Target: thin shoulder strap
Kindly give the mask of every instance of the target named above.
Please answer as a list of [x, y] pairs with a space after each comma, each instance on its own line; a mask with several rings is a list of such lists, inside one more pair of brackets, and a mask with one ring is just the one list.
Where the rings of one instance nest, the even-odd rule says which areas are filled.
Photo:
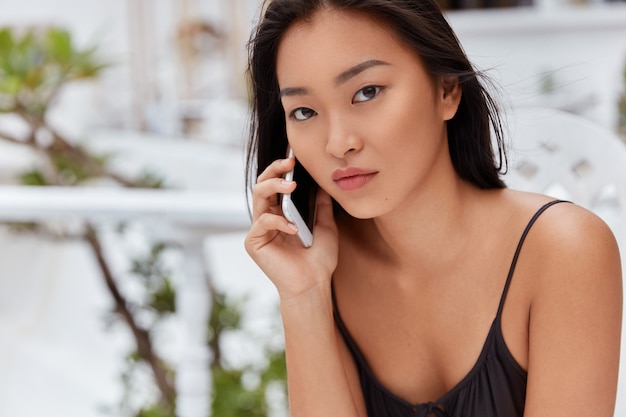
[[516, 249], [507, 277], [498, 308], [497, 317], [500, 317], [506, 297], [514, 272], [521, 249], [528, 233], [540, 215], [550, 207], [556, 204], [569, 201], [561, 200], [554, 200], [545, 204], [533, 215], [522, 234]]
[[341, 333], [344, 340], [349, 349], [359, 363], [359, 367], [367, 367], [365, 359], [362, 354], [356, 343], [350, 334], [339, 312], [334, 287], [332, 280], [331, 281], [331, 290], [333, 307], [333, 311], [336, 324]]

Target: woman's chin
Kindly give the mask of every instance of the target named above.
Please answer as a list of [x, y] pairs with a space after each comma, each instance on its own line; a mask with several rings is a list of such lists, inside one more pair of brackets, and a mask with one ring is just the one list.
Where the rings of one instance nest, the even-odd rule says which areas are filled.
[[348, 204], [344, 205], [339, 203], [335, 201], [336, 205], [340, 212], [342, 212], [353, 218], [361, 220], [366, 220], [371, 219], [376, 217], [381, 214], [373, 211], [371, 207], [364, 206], [364, 205]]

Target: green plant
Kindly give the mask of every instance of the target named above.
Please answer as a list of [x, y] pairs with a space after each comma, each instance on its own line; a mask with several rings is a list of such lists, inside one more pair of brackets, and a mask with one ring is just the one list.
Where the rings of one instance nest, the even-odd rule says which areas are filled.
[[[41, 156], [44, 164], [27, 170], [19, 175], [19, 180], [23, 185], [40, 186], [79, 186], [91, 180], [105, 177], [125, 187], [163, 187], [164, 180], [149, 172], [131, 180], [108, 169], [109, 156], [94, 155], [64, 136], [51, 125], [47, 117], [61, 90], [70, 83], [97, 78], [111, 64], [100, 58], [96, 47], [79, 48], [73, 43], [70, 33], [60, 28], [29, 29], [21, 32], [10, 28], [0, 28], [0, 113], [13, 115], [22, 121], [27, 133], [19, 137], [0, 129], [0, 140], [28, 147]], [[58, 238], [82, 239], [91, 249], [107, 288], [115, 304], [114, 317], [129, 328], [135, 343], [135, 350], [127, 356], [127, 368], [121, 378], [126, 390], [119, 412], [136, 417], [176, 417], [176, 392], [174, 384], [175, 370], [158, 353], [154, 345], [154, 335], [163, 320], [176, 311], [176, 289], [171, 278], [171, 272], [163, 261], [164, 254], [177, 246], [158, 242], [154, 243], [144, 255], [130, 261], [130, 272], [144, 288], [144, 298], [133, 301], [122, 291], [105, 255], [101, 236], [95, 224], [85, 223], [81, 231], [52, 229], [45, 224], [14, 224], [15, 230]], [[208, 324], [211, 336], [207, 343], [213, 354], [214, 360], [211, 366], [214, 384], [213, 415], [221, 417], [267, 416], [266, 391], [271, 384], [282, 384], [285, 378], [283, 351], [267, 349], [267, 363], [255, 368], [247, 365], [242, 368], [231, 367], [222, 360], [221, 336], [230, 331], [240, 331], [241, 304], [232, 301], [214, 288], [210, 288], [213, 310]], [[156, 399], [137, 407], [133, 398], [135, 381], [132, 375], [138, 371], [150, 373], [157, 393]], [[243, 376], [251, 373], [257, 376], [258, 383], [253, 387], [245, 386]], [[123, 235], [125, 225], [118, 225], [119, 232]], [[152, 319], [146, 321], [146, 314]]]
[[618, 121], [617, 130], [623, 141], [626, 142], [626, 64], [623, 71], [623, 84], [622, 88], [621, 93], [618, 99]]
[[[212, 415], [222, 417], [267, 417], [270, 410], [267, 399], [269, 389], [273, 386], [277, 386], [280, 390], [285, 390], [286, 371], [284, 350], [272, 348], [262, 341], [266, 362], [259, 367], [248, 364], [241, 366], [231, 366], [223, 357], [223, 337], [230, 332], [244, 332], [241, 325], [242, 302], [228, 301], [226, 295], [214, 290], [212, 300], [212, 308], [208, 324], [209, 328], [209, 345], [213, 354], [211, 369], [214, 386], [212, 409]], [[254, 380], [252, 384], [244, 382], [246, 378]]]

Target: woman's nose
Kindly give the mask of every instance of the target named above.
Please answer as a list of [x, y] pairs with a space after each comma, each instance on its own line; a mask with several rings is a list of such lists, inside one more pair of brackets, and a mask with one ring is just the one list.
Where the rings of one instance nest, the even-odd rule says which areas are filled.
[[362, 141], [356, 131], [347, 120], [338, 117], [329, 123], [326, 148], [326, 152], [330, 155], [337, 158], [344, 158], [349, 153], [357, 151], [361, 149], [363, 145]]

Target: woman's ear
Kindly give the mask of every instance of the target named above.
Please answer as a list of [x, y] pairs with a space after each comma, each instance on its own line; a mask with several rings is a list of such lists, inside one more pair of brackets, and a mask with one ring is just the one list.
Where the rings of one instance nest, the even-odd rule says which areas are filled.
[[459, 83], [459, 78], [455, 76], [441, 78], [440, 96], [444, 120], [449, 120], [453, 118], [457, 111], [462, 95], [462, 89]]

